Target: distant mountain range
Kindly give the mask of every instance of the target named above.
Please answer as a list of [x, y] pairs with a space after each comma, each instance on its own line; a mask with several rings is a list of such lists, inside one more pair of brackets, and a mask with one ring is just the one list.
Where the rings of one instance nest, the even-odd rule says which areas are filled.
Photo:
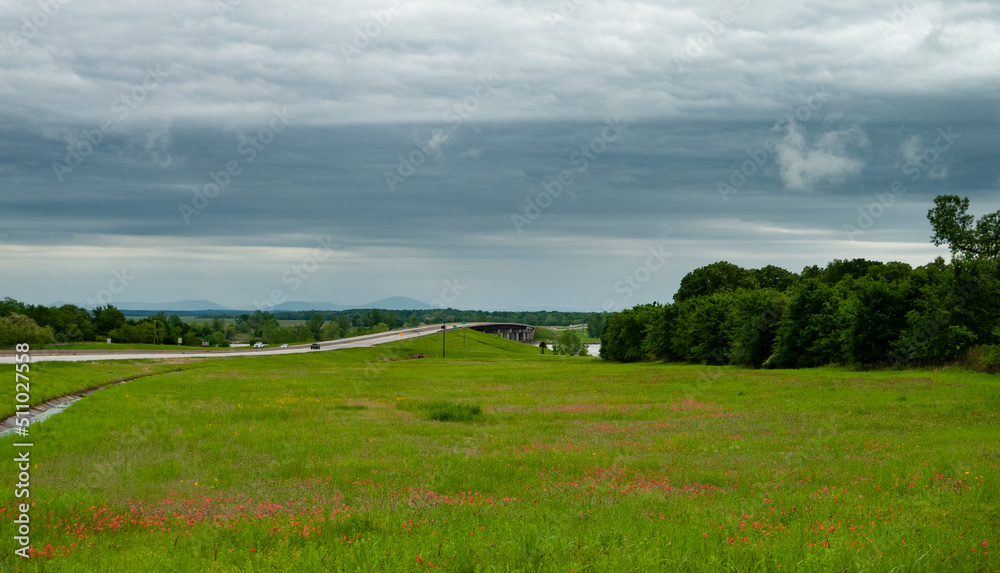
[[[322, 311], [335, 311], [357, 309], [410, 310], [427, 310], [435, 308], [428, 304], [408, 297], [392, 297], [372, 302], [358, 305], [340, 305], [326, 302], [306, 301], [287, 301], [267, 310], [276, 311], [287, 311], [291, 312], [315, 310]], [[197, 311], [236, 312], [253, 311], [257, 309], [238, 309], [228, 308], [208, 300], [184, 300], [168, 303], [134, 302], [111, 303], [121, 311], [155, 311], [193, 312]], [[57, 301], [50, 306], [58, 307], [69, 303]]]

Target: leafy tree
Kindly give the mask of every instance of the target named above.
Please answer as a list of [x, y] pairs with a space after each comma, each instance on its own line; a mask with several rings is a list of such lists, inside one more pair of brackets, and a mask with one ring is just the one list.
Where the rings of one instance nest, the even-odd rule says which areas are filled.
[[591, 313], [587, 315], [586, 321], [588, 336], [592, 338], [600, 338], [603, 332], [607, 319], [607, 313]]
[[735, 300], [733, 294], [727, 291], [719, 291], [709, 295], [694, 298], [674, 322], [674, 335], [672, 339], [672, 351], [687, 361], [720, 365], [729, 363], [729, 351], [732, 340], [730, 332], [725, 328], [728, 317], [732, 310]]
[[837, 284], [846, 276], [850, 276], [854, 278], [860, 278], [868, 275], [873, 267], [881, 267], [883, 263], [876, 261], [869, 261], [860, 257], [859, 259], [845, 260], [836, 259], [830, 262], [824, 270], [816, 277], [828, 284]]
[[643, 349], [646, 330], [648, 324], [652, 323], [659, 311], [660, 305], [654, 303], [650, 305], [641, 305], [610, 315], [601, 338], [601, 345], [600, 356], [606, 360], [625, 362], [633, 362], [641, 360], [647, 357]]
[[759, 288], [776, 290], [780, 292], [784, 292], [794, 284], [799, 279], [797, 275], [778, 266], [768, 265], [760, 269], [752, 269], [748, 272], [753, 278]]
[[229, 347], [230, 345], [226, 339], [225, 334], [221, 331], [217, 331], [212, 334], [208, 339], [211, 345], [215, 346], [224, 347]]
[[321, 332], [321, 337], [317, 337], [317, 339], [328, 340], [333, 340], [339, 338], [341, 335], [340, 324], [336, 321], [328, 321]]
[[740, 288], [751, 289], [759, 287], [755, 273], [733, 264], [724, 261], [720, 261], [697, 269], [689, 273], [682, 278], [679, 288], [673, 299], [678, 302], [692, 297], [709, 295], [718, 292], [732, 291]]
[[236, 332], [242, 334], [248, 334], [252, 333], [254, 329], [250, 322], [250, 315], [246, 314], [242, 314], [237, 317], [234, 324]]
[[307, 326], [312, 333], [314, 337], [318, 339], [321, 335], [323, 325], [325, 321], [324, 317], [319, 313], [314, 313], [308, 321]]
[[0, 317], [0, 347], [11, 347], [17, 344], [26, 343], [30, 345], [36, 345], [49, 344], [55, 342], [55, 337], [50, 327], [39, 326], [34, 320], [27, 316], [19, 313], [13, 313], [8, 316]]
[[118, 309], [111, 305], [104, 307], [97, 307], [93, 309], [94, 322], [95, 330], [99, 336], [106, 337], [108, 332], [120, 328], [126, 321], [125, 315]]
[[974, 216], [967, 213], [969, 206], [969, 199], [951, 195], [941, 195], [935, 198], [935, 207], [928, 211], [927, 216], [933, 231], [931, 240], [936, 247], [947, 243], [953, 256], [957, 258], [978, 258], [996, 261], [1000, 255], [1000, 211], [985, 215], [976, 221]]
[[341, 336], [348, 336], [351, 332], [351, 321], [349, 316], [345, 315], [341, 315], [337, 317], [338, 326], [340, 326], [340, 330]]
[[773, 364], [783, 367], [806, 367], [819, 366], [840, 361], [841, 353], [839, 310], [841, 299], [837, 288], [817, 278], [810, 278], [802, 281], [792, 292], [788, 307], [779, 321], [774, 346]]
[[566, 330], [560, 333], [558, 341], [554, 349], [558, 354], [579, 355], [583, 349], [584, 345], [580, 336], [575, 330]]
[[733, 294], [733, 301], [724, 327], [731, 340], [729, 354], [730, 363], [758, 367], [765, 363], [772, 355], [779, 321], [788, 305], [788, 297], [774, 289], [740, 290]]
[[675, 352], [673, 344], [675, 329], [675, 323], [682, 310], [691, 305], [689, 300], [684, 302], [665, 305], [659, 311], [655, 313], [650, 321], [646, 326], [645, 337], [643, 343], [643, 354], [662, 360], [684, 360], [684, 354], [680, 352]]
[[843, 308], [846, 312], [848, 325], [845, 331], [845, 349], [848, 361], [866, 364], [873, 364], [888, 360], [901, 331], [907, 326], [907, 317], [911, 287], [908, 281], [897, 281], [893, 282], [866, 277], [856, 282], [854, 294]]

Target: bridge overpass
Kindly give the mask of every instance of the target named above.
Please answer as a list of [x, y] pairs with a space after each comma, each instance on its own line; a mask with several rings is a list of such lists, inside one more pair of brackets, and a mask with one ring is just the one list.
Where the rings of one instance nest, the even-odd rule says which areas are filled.
[[489, 334], [493, 334], [509, 340], [520, 342], [530, 343], [534, 341], [534, 337], [535, 327], [527, 324], [509, 323], [469, 323], [461, 326]]

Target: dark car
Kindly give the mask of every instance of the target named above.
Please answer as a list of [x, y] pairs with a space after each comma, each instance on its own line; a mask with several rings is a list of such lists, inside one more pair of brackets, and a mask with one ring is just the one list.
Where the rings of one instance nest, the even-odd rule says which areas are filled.
[[321, 347], [319, 343], [312, 343], [310, 347], [311, 349], [316, 350], [321, 348]]

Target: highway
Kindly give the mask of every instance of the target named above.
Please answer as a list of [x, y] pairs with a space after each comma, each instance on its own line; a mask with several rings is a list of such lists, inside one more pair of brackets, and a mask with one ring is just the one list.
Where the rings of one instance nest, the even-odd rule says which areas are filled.
[[[256, 356], [294, 354], [325, 351], [348, 348], [369, 347], [402, 339], [433, 334], [441, 331], [441, 324], [435, 324], [411, 328], [399, 329], [387, 332], [320, 342], [321, 349], [315, 350], [310, 349], [310, 344], [295, 345], [285, 348], [271, 347], [262, 349], [244, 348], [237, 349], [145, 351], [123, 350], [110, 352], [98, 350], [30, 350], [31, 362], [54, 361], [70, 362], [83, 361], [155, 359], [204, 358], [225, 358], [239, 356]], [[490, 323], [447, 323], [448, 331], [488, 324]], [[0, 364], [14, 364], [14, 351], [3, 351], [0, 355]]]

